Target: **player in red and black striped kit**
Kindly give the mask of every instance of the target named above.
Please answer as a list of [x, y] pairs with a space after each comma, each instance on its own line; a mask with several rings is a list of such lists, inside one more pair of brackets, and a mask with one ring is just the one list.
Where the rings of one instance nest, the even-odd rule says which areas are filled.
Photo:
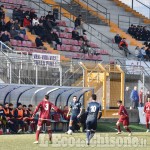
[[118, 99], [117, 104], [119, 108], [119, 110], [117, 114], [113, 114], [115, 115], [119, 115], [119, 119], [116, 124], [117, 126], [118, 131], [117, 134], [121, 134], [121, 131], [120, 124], [124, 124], [123, 125], [127, 132], [129, 132], [129, 136], [131, 136], [131, 131], [128, 126], [129, 126], [129, 118], [126, 108], [122, 105], [122, 101], [120, 99], [119, 101]]
[[147, 131], [145, 132], [149, 132], [150, 130], [149, 129], [150, 115], [150, 98], [148, 98], [148, 102], [146, 102], [144, 108], [144, 112], [146, 115], [145, 114], [146, 120], [146, 125]]
[[41, 128], [44, 122], [45, 124], [46, 122], [47, 133], [48, 131], [50, 143], [52, 143], [52, 133], [51, 126], [50, 117], [50, 113], [51, 109], [53, 109], [57, 112], [60, 111], [59, 108], [58, 108], [53, 104], [49, 101], [49, 95], [45, 95], [45, 97], [38, 105], [35, 110], [33, 114], [33, 118], [34, 117], [36, 113], [40, 110], [40, 113], [37, 126], [36, 137], [36, 142], [35, 140], [34, 144], [38, 144], [39, 142], [39, 136]]

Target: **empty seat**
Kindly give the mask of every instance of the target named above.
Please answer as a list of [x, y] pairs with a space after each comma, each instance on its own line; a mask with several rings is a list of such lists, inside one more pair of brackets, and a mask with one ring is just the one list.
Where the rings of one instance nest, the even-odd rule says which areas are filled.
[[61, 32], [60, 32], [59, 36], [60, 38], [64, 38], [65, 37], [65, 33]]
[[17, 40], [11, 39], [10, 41], [13, 46], [17, 46]]
[[66, 51], [70, 51], [71, 46], [70, 45], [66, 45], [65, 49]]
[[24, 37], [24, 40], [28, 40], [28, 36], [26, 34]]
[[61, 50], [63, 51], [67, 48], [66, 47], [63, 43], [61, 46]]
[[71, 51], [79, 52], [80, 47], [76, 46], [71, 46], [71, 50], [70, 48]]
[[64, 39], [64, 37], [62, 40], [62, 44], [70, 44], [70, 41], [68, 39]]
[[27, 41], [27, 47], [32, 47], [32, 42], [31, 41]]
[[17, 46], [22, 46], [22, 43], [19, 39], [17, 42]]
[[59, 45], [57, 45], [57, 50], [61, 51], [59, 50], [61, 50], [61, 46]]
[[26, 41], [22, 41], [22, 46], [25, 47], [27, 46], [27, 42]]
[[17, 4], [22, 5], [24, 5], [24, 0], [16, 0]]
[[73, 30], [73, 28], [65, 28], [65, 32], [70, 32], [70, 34]]

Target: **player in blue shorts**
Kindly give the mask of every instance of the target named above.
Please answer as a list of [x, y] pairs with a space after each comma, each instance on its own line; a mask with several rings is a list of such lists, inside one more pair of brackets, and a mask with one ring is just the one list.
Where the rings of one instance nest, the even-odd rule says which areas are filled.
[[78, 124], [78, 120], [81, 115], [82, 111], [82, 104], [78, 101], [76, 96], [73, 96], [73, 101], [71, 102], [67, 116], [68, 117], [71, 112], [71, 114], [69, 124], [69, 130], [65, 133], [70, 133], [70, 130], [72, 132], [74, 130], [73, 125], [74, 125]]
[[92, 94], [92, 101], [88, 103], [87, 109], [86, 111], [87, 115], [86, 124], [86, 144], [89, 145], [90, 143], [90, 141], [94, 135], [97, 127], [97, 119], [100, 119], [102, 115], [101, 106], [97, 101], [96, 103], [97, 96], [94, 94]]

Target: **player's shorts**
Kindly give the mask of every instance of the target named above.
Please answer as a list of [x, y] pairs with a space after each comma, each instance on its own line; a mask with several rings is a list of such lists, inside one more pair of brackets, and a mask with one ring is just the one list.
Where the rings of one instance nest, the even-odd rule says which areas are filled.
[[123, 124], [123, 126], [128, 126], [129, 124], [129, 118], [127, 117], [123, 118], [119, 118], [118, 122]]
[[97, 128], [97, 120], [93, 119], [95, 120], [86, 120], [86, 129], [89, 130], [94, 130], [94, 132]]
[[79, 121], [77, 117], [78, 116], [71, 115], [70, 117], [70, 121], [72, 121], [78, 123]]
[[41, 126], [42, 126], [45, 122], [46, 126], [50, 126], [51, 124], [50, 120], [45, 120], [41, 118], [39, 119], [38, 120], [38, 124], [36, 125]]
[[146, 115], [146, 123], [149, 123], [150, 121], [150, 115]]

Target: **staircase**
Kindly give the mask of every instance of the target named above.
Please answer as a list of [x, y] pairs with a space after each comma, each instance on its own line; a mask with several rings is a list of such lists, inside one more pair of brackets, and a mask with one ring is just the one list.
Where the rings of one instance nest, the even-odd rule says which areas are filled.
[[[97, 17], [92, 14], [90, 13], [92, 12], [85, 10], [87, 9], [84, 9], [78, 4], [73, 1], [72, 0], [69, 6], [67, 3], [67, 1], [63, 0], [63, 3], [58, 3], [59, 5], [73, 15], [77, 17], [80, 15], [82, 15], [83, 21], [86, 23], [90, 24], [103, 25], [107, 25], [107, 23], [103, 22], [104, 21], [97, 18]], [[99, 13], [96, 11], [95, 11], [95, 12]]]

